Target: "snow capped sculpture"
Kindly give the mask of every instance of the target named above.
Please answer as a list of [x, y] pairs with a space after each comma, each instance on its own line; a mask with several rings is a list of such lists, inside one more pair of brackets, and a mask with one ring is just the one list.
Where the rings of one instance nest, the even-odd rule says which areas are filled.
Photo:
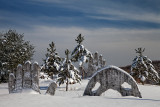
[[32, 90], [39, 92], [40, 94], [39, 85], [39, 74], [40, 68], [37, 62], [33, 64], [33, 69], [31, 69], [31, 65], [30, 61], [28, 61], [22, 66], [20, 63], [17, 67], [17, 69], [15, 75], [12, 73], [9, 74], [9, 80], [8, 85], [9, 93], [18, 93], [23, 91], [23, 89], [34, 89]]
[[23, 78], [23, 88], [31, 88], [32, 83], [31, 74], [31, 63], [32, 62], [29, 61], [25, 62], [25, 64], [23, 68], [24, 71], [22, 72], [24, 73]]
[[102, 54], [98, 55], [98, 52], [95, 52], [93, 56], [95, 57], [90, 57], [89, 60], [88, 64], [87, 77], [91, 77], [95, 72], [102, 68], [106, 65], [106, 63], [105, 58], [104, 60]]
[[[122, 96], [133, 96], [142, 98], [141, 94], [136, 83], [136, 82], [132, 76], [123, 70], [115, 66], [108, 66], [96, 72], [92, 77], [88, 83], [88, 84], [84, 92], [84, 95], [95, 96], [100, 96], [101, 94], [109, 89], [117, 90]], [[131, 84], [131, 88], [128, 89], [128, 88], [123, 87], [123, 85], [125, 82], [129, 84], [130, 86]], [[95, 87], [96, 83], [99, 83], [100, 85], [95, 91], [91, 90]]]
[[46, 94], [54, 95], [57, 87], [57, 84], [55, 82], [51, 82], [48, 87], [48, 88], [46, 92]]
[[10, 73], [9, 76], [8, 87], [9, 93], [14, 93], [15, 91], [15, 77], [13, 73]]
[[16, 83], [15, 87], [17, 92], [19, 91], [20, 93], [22, 90], [22, 65], [20, 63], [17, 67], [16, 76]]
[[26, 64], [28, 63], [31, 64], [31, 60], [30, 62], [29, 60], [24, 63]]
[[34, 62], [33, 64], [32, 75], [32, 89], [38, 92], [40, 92], [39, 87], [39, 78], [40, 66], [39, 67], [38, 62]]
[[147, 56], [143, 56], [143, 54], [141, 54], [145, 51], [145, 47], [144, 49], [141, 48], [135, 49], [136, 53], [140, 54], [138, 55], [140, 56], [136, 56], [136, 57], [133, 61], [132, 65], [131, 66], [131, 75], [137, 80], [139, 80], [143, 85], [145, 81], [148, 80], [153, 81], [157, 83], [158, 83], [160, 79], [159, 76], [154, 67], [152, 64], [152, 62]]

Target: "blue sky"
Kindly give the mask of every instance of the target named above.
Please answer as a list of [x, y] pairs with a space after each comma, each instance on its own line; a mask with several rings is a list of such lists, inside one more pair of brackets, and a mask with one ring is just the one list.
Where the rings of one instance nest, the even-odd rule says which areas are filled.
[[136, 55], [134, 51], [135, 48], [142, 47], [146, 48], [146, 52], [144, 54], [148, 56], [153, 60], [159, 60], [160, 47], [160, 1], [158, 0], [10, 0], [0, 0], [0, 31], [6, 31], [9, 29], [14, 29], [20, 33], [24, 33], [25, 39], [31, 41], [32, 44], [36, 46], [36, 51], [34, 59], [41, 63], [43, 57], [45, 58], [46, 49], [51, 41], [55, 41], [57, 49], [60, 55], [64, 57], [64, 50], [68, 48], [68, 49], [73, 50], [76, 45], [75, 39], [81, 32], [85, 37], [84, 45], [89, 50], [93, 52], [97, 51], [100, 53], [102, 53], [108, 64], [111, 64], [119, 66], [130, 64], [132, 63], [132, 60]]

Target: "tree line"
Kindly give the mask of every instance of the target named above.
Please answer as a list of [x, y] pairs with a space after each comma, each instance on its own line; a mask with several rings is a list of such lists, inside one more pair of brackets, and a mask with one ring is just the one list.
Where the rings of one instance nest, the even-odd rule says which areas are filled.
[[[47, 48], [46, 58], [44, 59], [44, 63], [42, 69], [46, 73], [53, 78], [53, 75], [57, 76], [58, 81], [59, 85], [66, 83], [66, 86], [68, 85], [69, 82], [80, 82], [81, 78], [83, 78], [84, 70], [84, 63], [88, 62], [90, 57], [93, 57], [93, 55], [88, 49], [83, 46], [82, 42], [84, 41], [84, 37], [80, 33], [75, 40], [77, 42], [77, 46], [75, 47], [73, 51], [66, 49], [64, 52], [66, 56], [65, 58], [61, 58], [56, 51], [55, 45], [54, 41], [49, 44], [49, 48]], [[15, 31], [17, 30], [8, 30], [8, 31], [4, 33], [0, 32], [0, 82], [7, 82], [8, 78], [8, 74], [11, 72], [14, 72], [18, 64], [23, 64], [28, 60], [32, 60], [35, 51], [34, 47], [31, 43], [30, 45], [30, 41], [25, 41], [24, 38], [24, 34], [20, 34]], [[133, 61], [131, 68], [130, 73], [135, 79], [135, 80], [139, 81], [143, 84], [144, 84], [146, 80], [149, 80], [159, 83], [159, 76], [157, 72], [152, 64], [152, 62], [148, 57], [143, 55], [143, 52], [146, 50], [142, 48], [139, 48], [135, 50], [138, 55]], [[79, 68], [77, 69], [72, 62], [79, 62]], [[79, 69], [81, 71], [81, 75], [79, 71]], [[68, 91], [67, 87], [66, 88]]]

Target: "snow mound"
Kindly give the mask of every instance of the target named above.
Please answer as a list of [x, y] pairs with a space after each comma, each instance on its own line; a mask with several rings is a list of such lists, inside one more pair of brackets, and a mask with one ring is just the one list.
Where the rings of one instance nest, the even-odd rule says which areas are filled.
[[[101, 96], [82, 96], [85, 88], [88, 82], [87, 78], [86, 80], [82, 80], [81, 85], [77, 84], [69, 85], [69, 90], [67, 93], [65, 90], [65, 85], [63, 85], [60, 87], [58, 87], [56, 91], [54, 96], [46, 95], [43, 94], [43, 91], [46, 92], [46, 90], [41, 90], [42, 94], [35, 94], [30, 90], [26, 90], [25, 89], [26, 93], [25, 92], [17, 94], [9, 94], [8, 91], [8, 84], [0, 84], [0, 107], [45, 107], [43, 106], [50, 107], [54, 107], [52, 106], [61, 107], [67, 107], [65, 106], [72, 107], [107, 107], [105, 106], [112, 107], [159, 107], [160, 103], [160, 95], [157, 93], [160, 93], [160, 86], [150, 85], [139, 85], [139, 87], [143, 95], [143, 98], [139, 99], [131, 96], [123, 97], [117, 92], [113, 90], [110, 90], [106, 91], [105, 96], [104, 94]], [[48, 86], [51, 81], [46, 79], [42, 79], [41, 81], [40, 79], [40, 86], [45, 85], [43, 86]], [[28, 91], [29, 93], [29, 94], [27, 93]]]
[[[39, 93], [31, 89], [23, 89], [21, 93], [26, 94], [39, 94]], [[18, 93], [17, 92], [17, 94], [18, 94]]]

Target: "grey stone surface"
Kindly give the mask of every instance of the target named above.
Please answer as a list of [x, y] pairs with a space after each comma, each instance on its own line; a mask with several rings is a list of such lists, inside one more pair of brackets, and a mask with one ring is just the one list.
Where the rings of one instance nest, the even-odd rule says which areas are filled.
[[18, 91], [22, 91], [22, 65], [19, 64], [17, 67], [16, 74], [16, 79], [15, 90]]
[[49, 86], [46, 92], [46, 94], [54, 95], [57, 87], [57, 84], [54, 82], [52, 82]]
[[11, 74], [10, 72], [8, 85], [9, 93], [15, 93], [22, 92], [22, 90], [27, 88], [27, 89], [29, 88], [34, 90], [40, 93], [39, 84], [39, 76], [40, 68], [38, 64], [39, 63], [34, 63], [33, 66], [33, 71], [31, 68], [31, 64], [28, 60], [22, 68], [22, 65], [19, 64], [17, 67], [17, 69], [15, 75], [12, 73]]
[[15, 77], [13, 73], [10, 73], [9, 76], [8, 87], [9, 93], [14, 93], [15, 91]]
[[92, 58], [91, 56], [89, 59], [87, 73], [87, 77], [91, 77], [96, 71], [102, 68], [106, 65], [106, 63], [105, 58], [104, 60], [102, 55], [100, 55], [102, 54], [98, 55], [98, 52], [95, 52], [93, 56], [95, 57]]
[[[132, 77], [132, 76], [128, 74], [128, 73], [121, 69], [115, 66], [109, 66], [107, 67], [106, 67], [96, 72], [92, 77], [90, 81], [89, 81], [87, 86], [84, 92], [84, 95], [95, 96], [100, 96], [101, 94], [109, 89], [117, 90], [122, 96], [133, 96], [137, 97], [142, 98], [141, 94], [139, 90], [136, 82]], [[126, 88], [125, 88], [121, 85], [125, 82], [128, 83], [131, 87], [130, 89]], [[95, 86], [97, 82], [101, 84], [100, 85], [97, 90], [93, 91], [93, 89]]]
[[38, 64], [39, 63], [34, 63], [33, 65], [32, 78], [32, 89], [38, 92], [40, 92], [39, 87], [39, 76], [40, 68]]
[[27, 61], [24, 66], [23, 71], [24, 69], [23, 83], [23, 88], [31, 88], [32, 84], [32, 79], [31, 75], [32, 77], [31, 72], [31, 63], [28, 61]]

